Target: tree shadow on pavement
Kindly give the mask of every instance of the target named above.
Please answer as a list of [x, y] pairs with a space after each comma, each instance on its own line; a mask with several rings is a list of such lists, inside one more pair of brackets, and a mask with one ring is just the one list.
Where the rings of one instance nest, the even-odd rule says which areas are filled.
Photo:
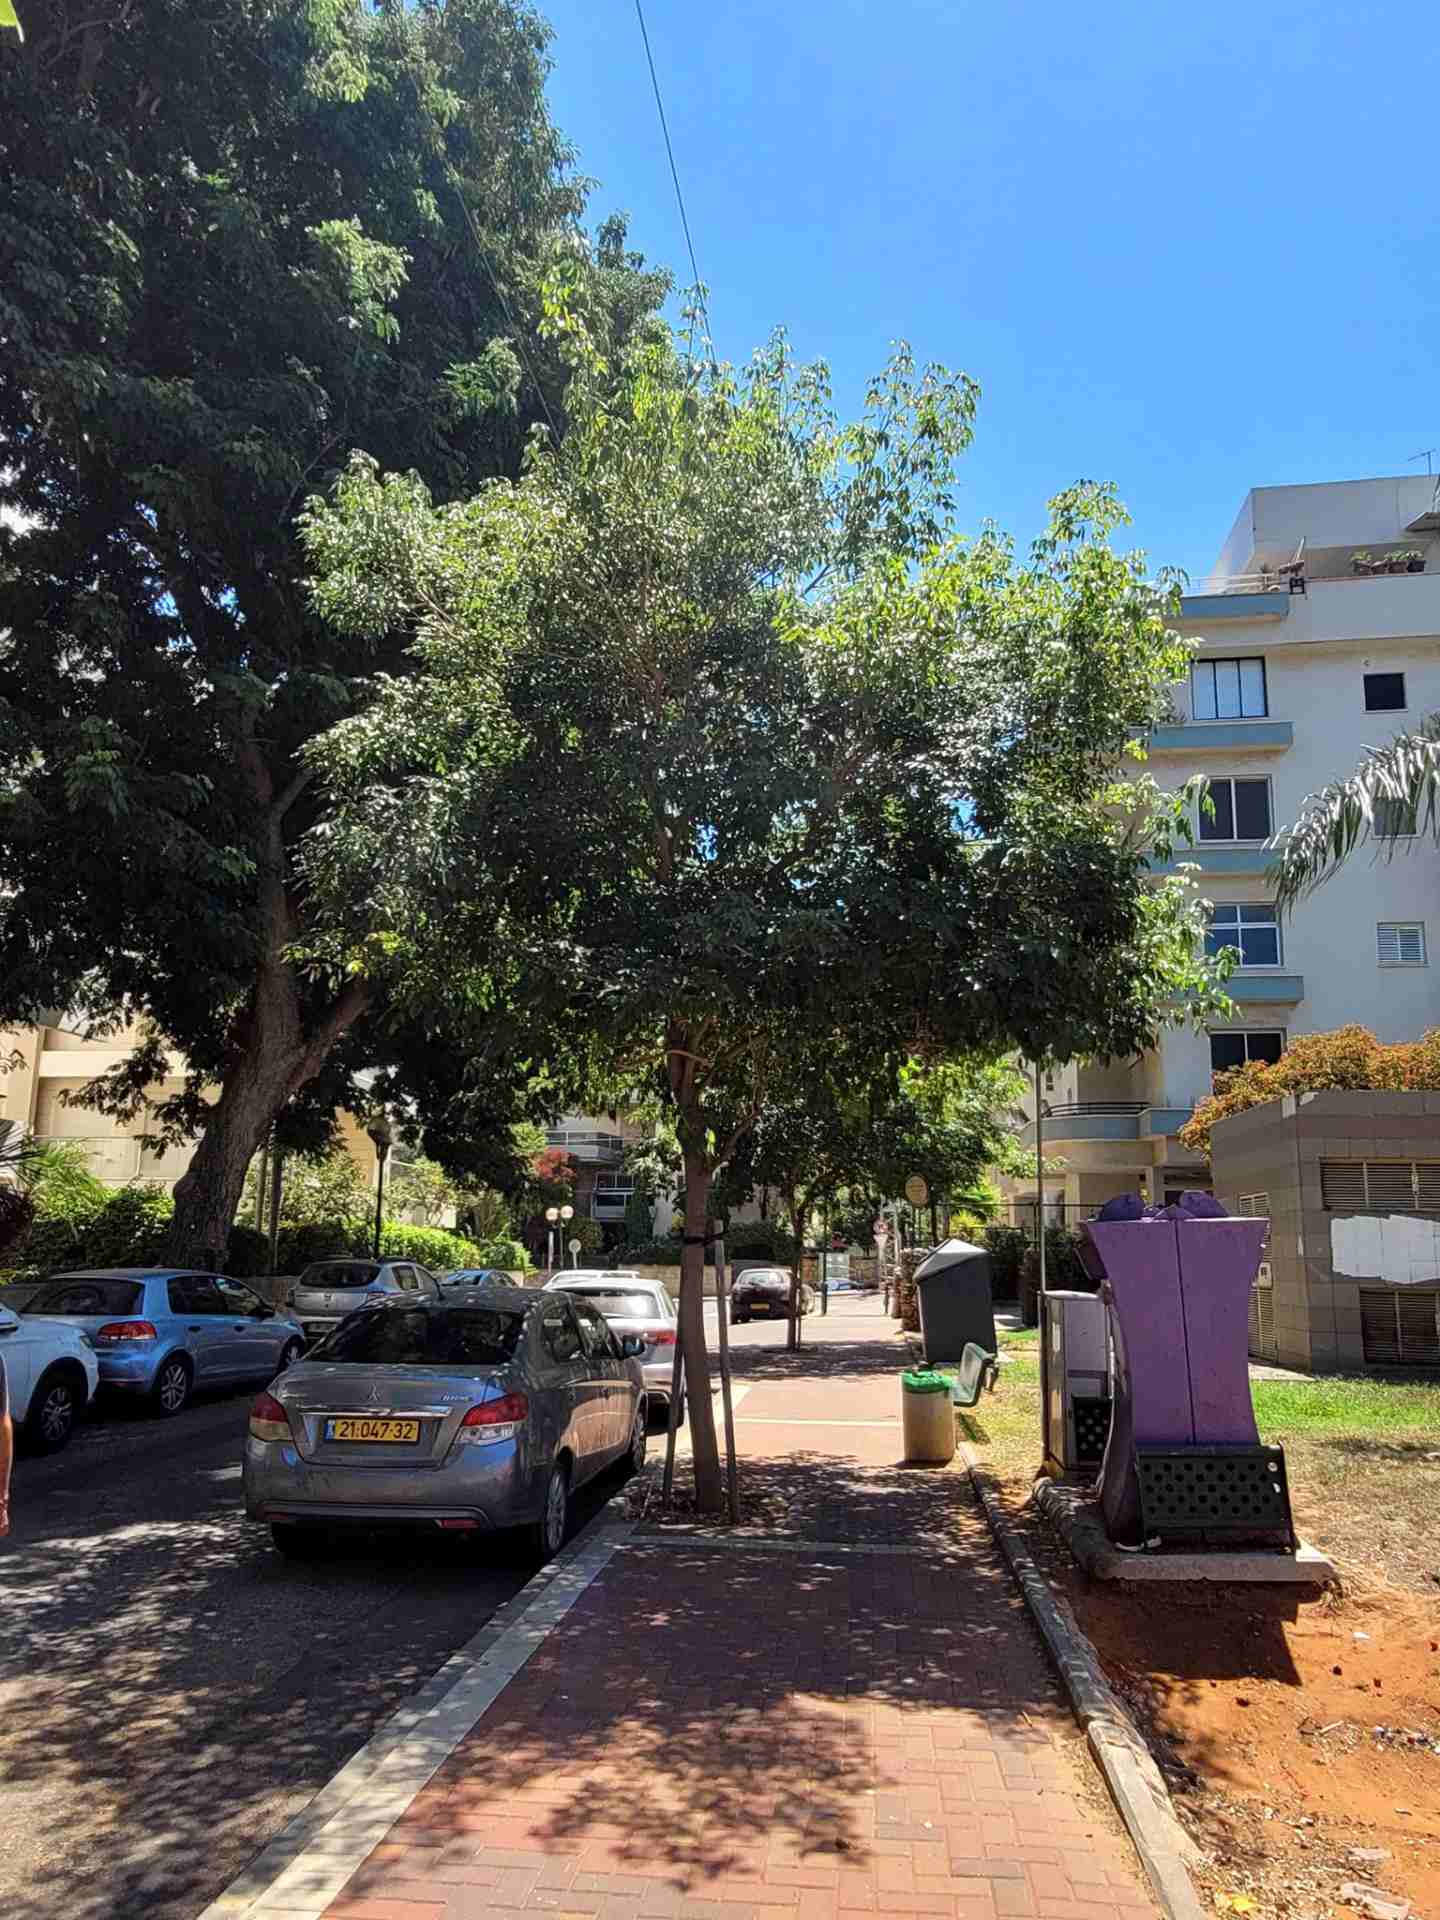
[[1055, 1689], [1028, 1628], [1023, 1606], [989, 1546], [978, 1537], [964, 1572], [937, 1555], [787, 1553], [733, 1539], [714, 1548], [647, 1538], [620, 1553], [485, 1715], [344, 1893], [344, 1899], [451, 1900], [464, 1912], [465, 1888], [486, 1887], [495, 1905], [526, 1904], [540, 1887], [555, 1890], [545, 1903], [580, 1912], [598, 1895], [615, 1897], [616, 1911], [660, 1880], [676, 1895], [769, 1906], [777, 1888], [836, 1888], [842, 1875], [873, 1874], [887, 1849], [942, 1877], [953, 1872], [1022, 1873], [994, 1856], [996, 1831], [1018, 1832], [1001, 1814], [1017, 1800], [1073, 1819], [1068, 1779], [1045, 1730], [1059, 1719]]

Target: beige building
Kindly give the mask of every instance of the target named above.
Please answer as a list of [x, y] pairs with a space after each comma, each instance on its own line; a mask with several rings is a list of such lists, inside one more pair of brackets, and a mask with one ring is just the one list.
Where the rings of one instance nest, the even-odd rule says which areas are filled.
[[[1173, 691], [1173, 716], [1148, 739], [1149, 769], [1164, 788], [1178, 789], [1198, 776], [1206, 782], [1211, 808], [1194, 807], [1194, 844], [1177, 849], [1208, 905], [1211, 947], [1236, 949], [1241, 959], [1227, 986], [1235, 1015], [1203, 1032], [1173, 1027], [1156, 1050], [1133, 1062], [1067, 1064], [1044, 1089], [1046, 1158], [1064, 1159], [1046, 1197], [1074, 1221], [1122, 1190], [1141, 1190], [1155, 1202], [1207, 1181], [1207, 1170], [1175, 1137], [1220, 1070], [1279, 1057], [1291, 1038], [1359, 1021], [1385, 1042], [1414, 1039], [1440, 1021], [1440, 972], [1431, 971], [1428, 909], [1440, 890], [1440, 853], [1408, 823], [1397, 823], [1393, 860], [1362, 850], [1281, 921], [1267, 877], [1273, 836], [1299, 817], [1308, 795], [1355, 770], [1367, 749], [1415, 727], [1440, 708], [1440, 481], [1412, 476], [1254, 489], [1246, 498], [1209, 579], [1183, 600], [1179, 629], [1198, 645], [1189, 674]], [[1020, 1203], [1033, 1209], [1034, 1181], [1006, 1183]]]

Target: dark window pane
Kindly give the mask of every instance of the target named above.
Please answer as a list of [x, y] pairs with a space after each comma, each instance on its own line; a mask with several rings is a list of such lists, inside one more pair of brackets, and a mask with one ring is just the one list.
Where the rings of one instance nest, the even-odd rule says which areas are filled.
[[314, 1351], [326, 1361], [467, 1369], [502, 1365], [514, 1357], [525, 1316], [515, 1311], [471, 1305], [431, 1309], [408, 1307], [365, 1309], [351, 1316]]
[[1234, 781], [1235, 838], [1242, 839], [1268, 839], [1271, 829], [1268, 780], [1263, 779]]
[[1271, 966], [1279, 964], [1279, 938], [1276, 927], [1248, 926], [1243, 931], [1241, 945], [1243, 964], [1250, 966]]
[[379, 1270], [373, 1263], [348, 1261], [317, 1262], [303, 1271], [298, 1285], [304, 1288], [330, 1289], [353, 1288], [359, 1289], [368, 1286]]
[[1273, 1064], [1279, 1060], [1283, 1051], [1283, 1035], [1277, 1031], [1272, 1033], [1252, 1033], [1246, 1036], [1249, 1059]]
[[1244, 1034], [1211, 1034], [1210, 1043], [1212, 1072], [1229, 1071], [1244, 1064], [1246, 1055]]
[[1229, 840], [1235, 838], [1232, 782], [1228, 780], [1214, 780], [1206, 783], [1205, 794], [1208, 805], [1202, 802], [1199, 818], [1199, 836], [1201, 840]]
[[1405, 677], [1403, 673], [1366, 673], [1364, 679], [1365, 710], [1371, 712], [1377, 712], [1402, 710], [1406, 706], [1405, 687]]
[[23, 1309], [28, 1314], [95, 1316], [125, 1316], [135, 1312], [140, 1308], [142, 1288], [134, 1282], [93, 1279], [55, 1282], [39, 1290]]
[[542, 1334], [545, 1346], [552, 1361], [563, 1364], [573, 1361], [580, 1355], [581, 1347], [579, 1331], [570, 1313], [561, 1302], [545, 1307], [542, 1322]]

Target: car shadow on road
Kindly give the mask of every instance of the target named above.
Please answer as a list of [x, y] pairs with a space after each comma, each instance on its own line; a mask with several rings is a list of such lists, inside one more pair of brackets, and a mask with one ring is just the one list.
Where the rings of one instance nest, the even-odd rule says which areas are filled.
[[[190, 1467], [195, 1486], [183, 1501], [167, 1500], [162, 1464], [147, 1454], [97, 1499], [76, 1488], [51, 1491], [0, 1554], [0, 1906], [10, 1920], [190, 1920], [341, 1765], [522, 1587], [534, 1567], [508, 1536], [478, 1546], [451, 1540], [356, 1539], [315, 1563], [289, 1564], [241, 1514], [238, 1462]], [[576, 1499], [580, 1522], [620, 1484], [613, 1472]]]

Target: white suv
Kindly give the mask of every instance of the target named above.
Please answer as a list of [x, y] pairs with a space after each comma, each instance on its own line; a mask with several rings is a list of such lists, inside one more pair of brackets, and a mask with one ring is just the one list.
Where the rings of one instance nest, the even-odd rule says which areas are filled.
[[98, 1389], [98, 1357], [83, 1334], [59, 1321], [20, 1316], [0, 1305], [0, 1360], [4, 1364], [12, 1419], [34, 1451], [53, 1453], [67, 1444], [82, 1411]]

